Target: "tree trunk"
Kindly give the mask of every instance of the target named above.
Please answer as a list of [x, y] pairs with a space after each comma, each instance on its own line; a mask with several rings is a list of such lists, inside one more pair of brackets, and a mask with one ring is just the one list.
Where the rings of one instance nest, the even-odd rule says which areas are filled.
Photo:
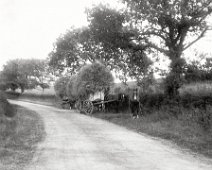
[[181, 54], [182, 54], [181, 50], [177, 49], [171, 51], [169, 57], [171, 61], [170, 69], [171, 69], [169, 74], [166, 79], [165, 84], [165, 91], [168, 96], [172, 98], [175, 98], [179, 96], [179, 88], [182, 86], [183, 82], [183, 78], [182, 74], [184, 71], [185, 60], [182, 57], [181, 59]]
[[23, 87], [21, 87], [21, 93], [23, 94], [25, 90], [25, 88]]

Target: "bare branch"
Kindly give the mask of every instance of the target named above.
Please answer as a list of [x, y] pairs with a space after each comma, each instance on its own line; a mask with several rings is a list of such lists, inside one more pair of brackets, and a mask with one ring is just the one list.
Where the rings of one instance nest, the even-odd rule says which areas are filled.
[[206, 27], [198, 37], [193, 41], [187, 45], [183, 48], [183, 52], [185, 50], [191, 46], [203, 37], [208, 29], [208, 27]]
[[[131, 39], [131, 44], [130, 42], [129, 47], [135, 50], [139, 50], [143, 51], [148, 48], [152, 48], [160, 52], [165, 54], [166, 55], [170, 54], [169, 53], [169, 51], [162, 48], [158, 46], [152, 42], [149, 41], [148, 38], [143, 38], [141, 39], [140, 37], [139, 41], [136, 37], [135, 39]], [[137, 44], [133, 42], [134, 40], [138, 42], [141, 41], [143, 41], [143, 43], [139, 42], [141, 43]]]
[[150, 42], [148, 43], [148, 47], [150, 47], [160, 52], [165, 54], [166, 55], [170, 54], [169, 53], [169, 51], [159, 47], [155, 44]]
[[161, 38], [166, 41], [166, 37], [165, 37], [161, 34], [155, 31], [147, 31], [145, 32], [140, 34], [141, 36], [144, 35], [155, 35]]

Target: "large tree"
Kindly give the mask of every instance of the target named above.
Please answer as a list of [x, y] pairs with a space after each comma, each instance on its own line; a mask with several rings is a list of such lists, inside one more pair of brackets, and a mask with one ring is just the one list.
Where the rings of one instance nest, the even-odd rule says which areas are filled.
[[212, 13], [212, 0], [147, 0], [122, 0], [127, 9], [118, 11], [110, 8], [108, 6], [100, 5], [88, 10], [88, 19], [90, 23], [89, 27], [96, 42], [101, 43], [104, 48], [118, 48], [124, 50], [131, 50], [138, 51], [147, 55], [148, 54], [157, 51], [167, 56], [171, 60], [170, 73], [167, 79], [172, 82], [171, 86], [167, 86], [167, 92], [172, 96], [178, 95], [178, 90], [181, 86], [183, 69], [185, 62], [182, 56], [183, 51], [187, 49], [205, 35], [206, 32], [209, 28], [206, 21], [208, 16]]
[[93, 62], [97, 60], [99, 60], [106, 65], [109, 66], [113, 67], [114, 59], [114, 57], [120, 55], [120, 53], [118, 50], [114, 50], [110, 49], [106, 50], [99, 44], [94, 41], [92, 37], [92, 35], [89, 28], [87, 27], [83, 27], [81, 28], [72, 28], [64, 34], [63, 34], [58, 38], [54, 44], [54, 49], [49, 54], [49, 63], [50, 67], [59, 71], [59, 73], [63, 72], [64, 70], [69, 72], [70, 73], [74, 74], [78, 72], [80, 67], [84, 65], [88, 62]]
[[25, 89], [32, 89], [40, 85], [42, 86], [44, 83], [46, 66], [47, 66], [45, 61], [44, 60], [34, 59], [12, 59], [14, 60], [9, 60], [4, 66], [2, 71], [0, 75], [1, 81], [5, 83], [7, 87], [13, 90], [20, 88], [23, 93]]
[[18, 80], [18, 64], [14, 61], [8, 61], [3, 67], [3, 72], [2, 70], [0, 75], [1, 83], [5, 85], [5, 86], [4, 90], [9, 89], [13, 90], [14, 91], [19, 87]]
[[[70, 73], [74, 74], [79, 71], [79, 68], [89, 62], [93, 62], [98, 60], [108, 68], [117, 72], [121, 73], [119, 77], [122, 81], [126, 83], [127, 79], [129, 76], [137, 79], [141, 77], [148, 72], [148, 69], [152, 62], [151, 62], [143, 52], [130, 49], [128, 50], [115, 47], [111, 45], [106, 45], [97, 40], [93, 31], [91, 27], [84, 27], [82, 28], [73, 28], [64, 34], [59, 37], [55, 43], [53, 51], [49, 55], [49, 63], [50, 67], [60, 72], [66, 71]], [[102, 37], [103, 41], [106, 37]], [[121, 41], [119, 44], [124, 44]], [[118, 43], [118, 38], [116, 42]]]

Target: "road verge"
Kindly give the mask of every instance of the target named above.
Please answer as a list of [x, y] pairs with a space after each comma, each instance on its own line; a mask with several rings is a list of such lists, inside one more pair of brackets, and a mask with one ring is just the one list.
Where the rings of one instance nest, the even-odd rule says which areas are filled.
[[22, 170], [30, 161], [33, 157], [34, 154], [36, 150], [37, 144], [42, 141], [45, 137], [45, 136], [44, 124], [40, 116], [35, 112], [19, 106], [14, 105], [15, 109], [17, 110], [17, 114], [12, 118], [2, 117], [0, 117], [0, 169], [8, 170], [12, 170], [14, 169], [18, 170]]

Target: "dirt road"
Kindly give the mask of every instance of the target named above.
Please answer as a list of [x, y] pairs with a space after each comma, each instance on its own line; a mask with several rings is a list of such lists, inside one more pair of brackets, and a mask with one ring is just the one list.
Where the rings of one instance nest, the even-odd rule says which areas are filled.
[[22, 102], [13, 101], [13, 103], [23, 106], [35, 111], [41, 115], [44, 120], [47, 135], [45, 141], [40, 144], [33, 160], [30, 165], [25, 169], [30, 170], [212, 170], [212, 161], [201, 157], [195, 157], [179, 150], [171, 145], [141, 134], [136, 133], [102, 120], [76, 113], [73, 111], [66, 111], [57, 109], [52, 107]]

